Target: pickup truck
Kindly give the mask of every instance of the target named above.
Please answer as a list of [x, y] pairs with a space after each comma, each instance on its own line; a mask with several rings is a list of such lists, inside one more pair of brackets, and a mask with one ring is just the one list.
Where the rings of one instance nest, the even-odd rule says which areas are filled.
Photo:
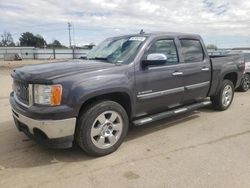
[[245, 67], [244, 58], [238, 55], [221, 57], [210, 57], [202, 39], [199, 35], [191, 34], [167, 33], [144, 33], [139, 34], [108, 38], [90, 52], [84, 60], [70, 60], [63, 62], [27, 66], [13, 70], [11, 74], [13, 81], [13, 91], [10, 95], [10, 102], [16, 127], [34, 140], [49, 147], [63, 148], [71, 147], [74, 142], [89, 154], [96, 156], [103, 156], [115, 151], [122, 143], [127, 133], [129, 125], [138, 126], [165, 118], [197, 109], [211, 104], [216, 109], [222, 111], [227, 109], [232, 103], [235, 89], [240, 85]]
[[243, 77], [243, 80], [239, 88], [240, 91], [244, 92], [248, 91], [248, 90], [250, 87], [250, 53], [243, 53], [243, 54], [245, 61], [245, 73]]

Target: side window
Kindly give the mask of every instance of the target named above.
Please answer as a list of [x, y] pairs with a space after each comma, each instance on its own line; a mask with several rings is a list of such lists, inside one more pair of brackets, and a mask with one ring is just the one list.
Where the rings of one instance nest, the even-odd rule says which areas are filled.
[[180, 40], [182, 49], [182, 54], [184, 58], [184, 62], [187, 63], [199, 62], [203, 61], [204, 57], [204, 55], [202, 47], [200, 41], [196, 40], [186, 39], [182, 39]]
[[166, 55], [167, 57], [167, 63], [170, 64], [176, 64], [178, 62], [178, 58], [176, 48], [174, 41], [175, 40], [170, 40], [162, 39], [164, 40], [159, 40], [152, 44], [149, 49], [146, 53], [146, 55], [153, 53], [161, 53]]

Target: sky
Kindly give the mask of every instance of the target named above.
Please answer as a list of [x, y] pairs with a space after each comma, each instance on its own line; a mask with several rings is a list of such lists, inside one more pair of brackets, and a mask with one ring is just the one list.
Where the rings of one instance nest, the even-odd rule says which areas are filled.
[[55, 39], [60, 41], [65, 45], [69, 46], [68, 31], [68, 22], [72, 23], [72, 28], [71, 32], [72, 38], [72, 43], [76, 45], [84, 45], [92, 42], [97, 44], [107, 37], [137, 33], [142, 29], [146, 32], [162, 31], [192, 33], [200, 34], [204, 39], [206, 44], [214, 44], [221, 48], [244, 47], [250, 47], [250, 0], [133, 0], [37, 0], [0, 0], [0, 34], [6, 31], [11, 32], [16, 43], [22, 33], [28, 31], [43, 36], [48, 43]]

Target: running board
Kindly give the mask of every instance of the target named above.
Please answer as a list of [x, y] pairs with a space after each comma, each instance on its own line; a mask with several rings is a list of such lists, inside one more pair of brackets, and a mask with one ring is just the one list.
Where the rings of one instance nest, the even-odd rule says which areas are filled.
[[133, 124], [136, 126], [140, 126], [144, 124], [159, 120], [173, 116], [179, 114], [188, 112], [193, 111], [200, 108], [207, 106], [211, 104], [211, 102], [210, 100], [206, 100], [206, 101], [199, 102], [183, 107], [172, 110], [167, 111], [163, 112], [153, 115], [152, 115], [133, 121]]

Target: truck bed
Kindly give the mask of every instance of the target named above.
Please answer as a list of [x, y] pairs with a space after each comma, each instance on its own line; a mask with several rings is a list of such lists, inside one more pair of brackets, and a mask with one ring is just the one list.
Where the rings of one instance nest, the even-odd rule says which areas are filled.
[[[211, 66], [213, 70], [211, 73], [212, 73], [211, 87], [210, 89], [209, 96], [212, 96], [218, 90], [219, 84], [220, 86], [219, 80], [223, 80], [224, 74], [221, 74], [221, 70], [224, 70], [224, 73], [230, 72], [234, 72], [236, 70], [241, 70], [243, 73], [243, 71], [245, 68], [244, 58], [242, 55], [238, 54], [228, 54], [226, 55], [212, 55], [210, 56]], [[237, 77], [239, 76], [237, 72], [235, 72], [235, 76]], [[239, 86], [239, 83], [235, 84], [235, 86]]]

